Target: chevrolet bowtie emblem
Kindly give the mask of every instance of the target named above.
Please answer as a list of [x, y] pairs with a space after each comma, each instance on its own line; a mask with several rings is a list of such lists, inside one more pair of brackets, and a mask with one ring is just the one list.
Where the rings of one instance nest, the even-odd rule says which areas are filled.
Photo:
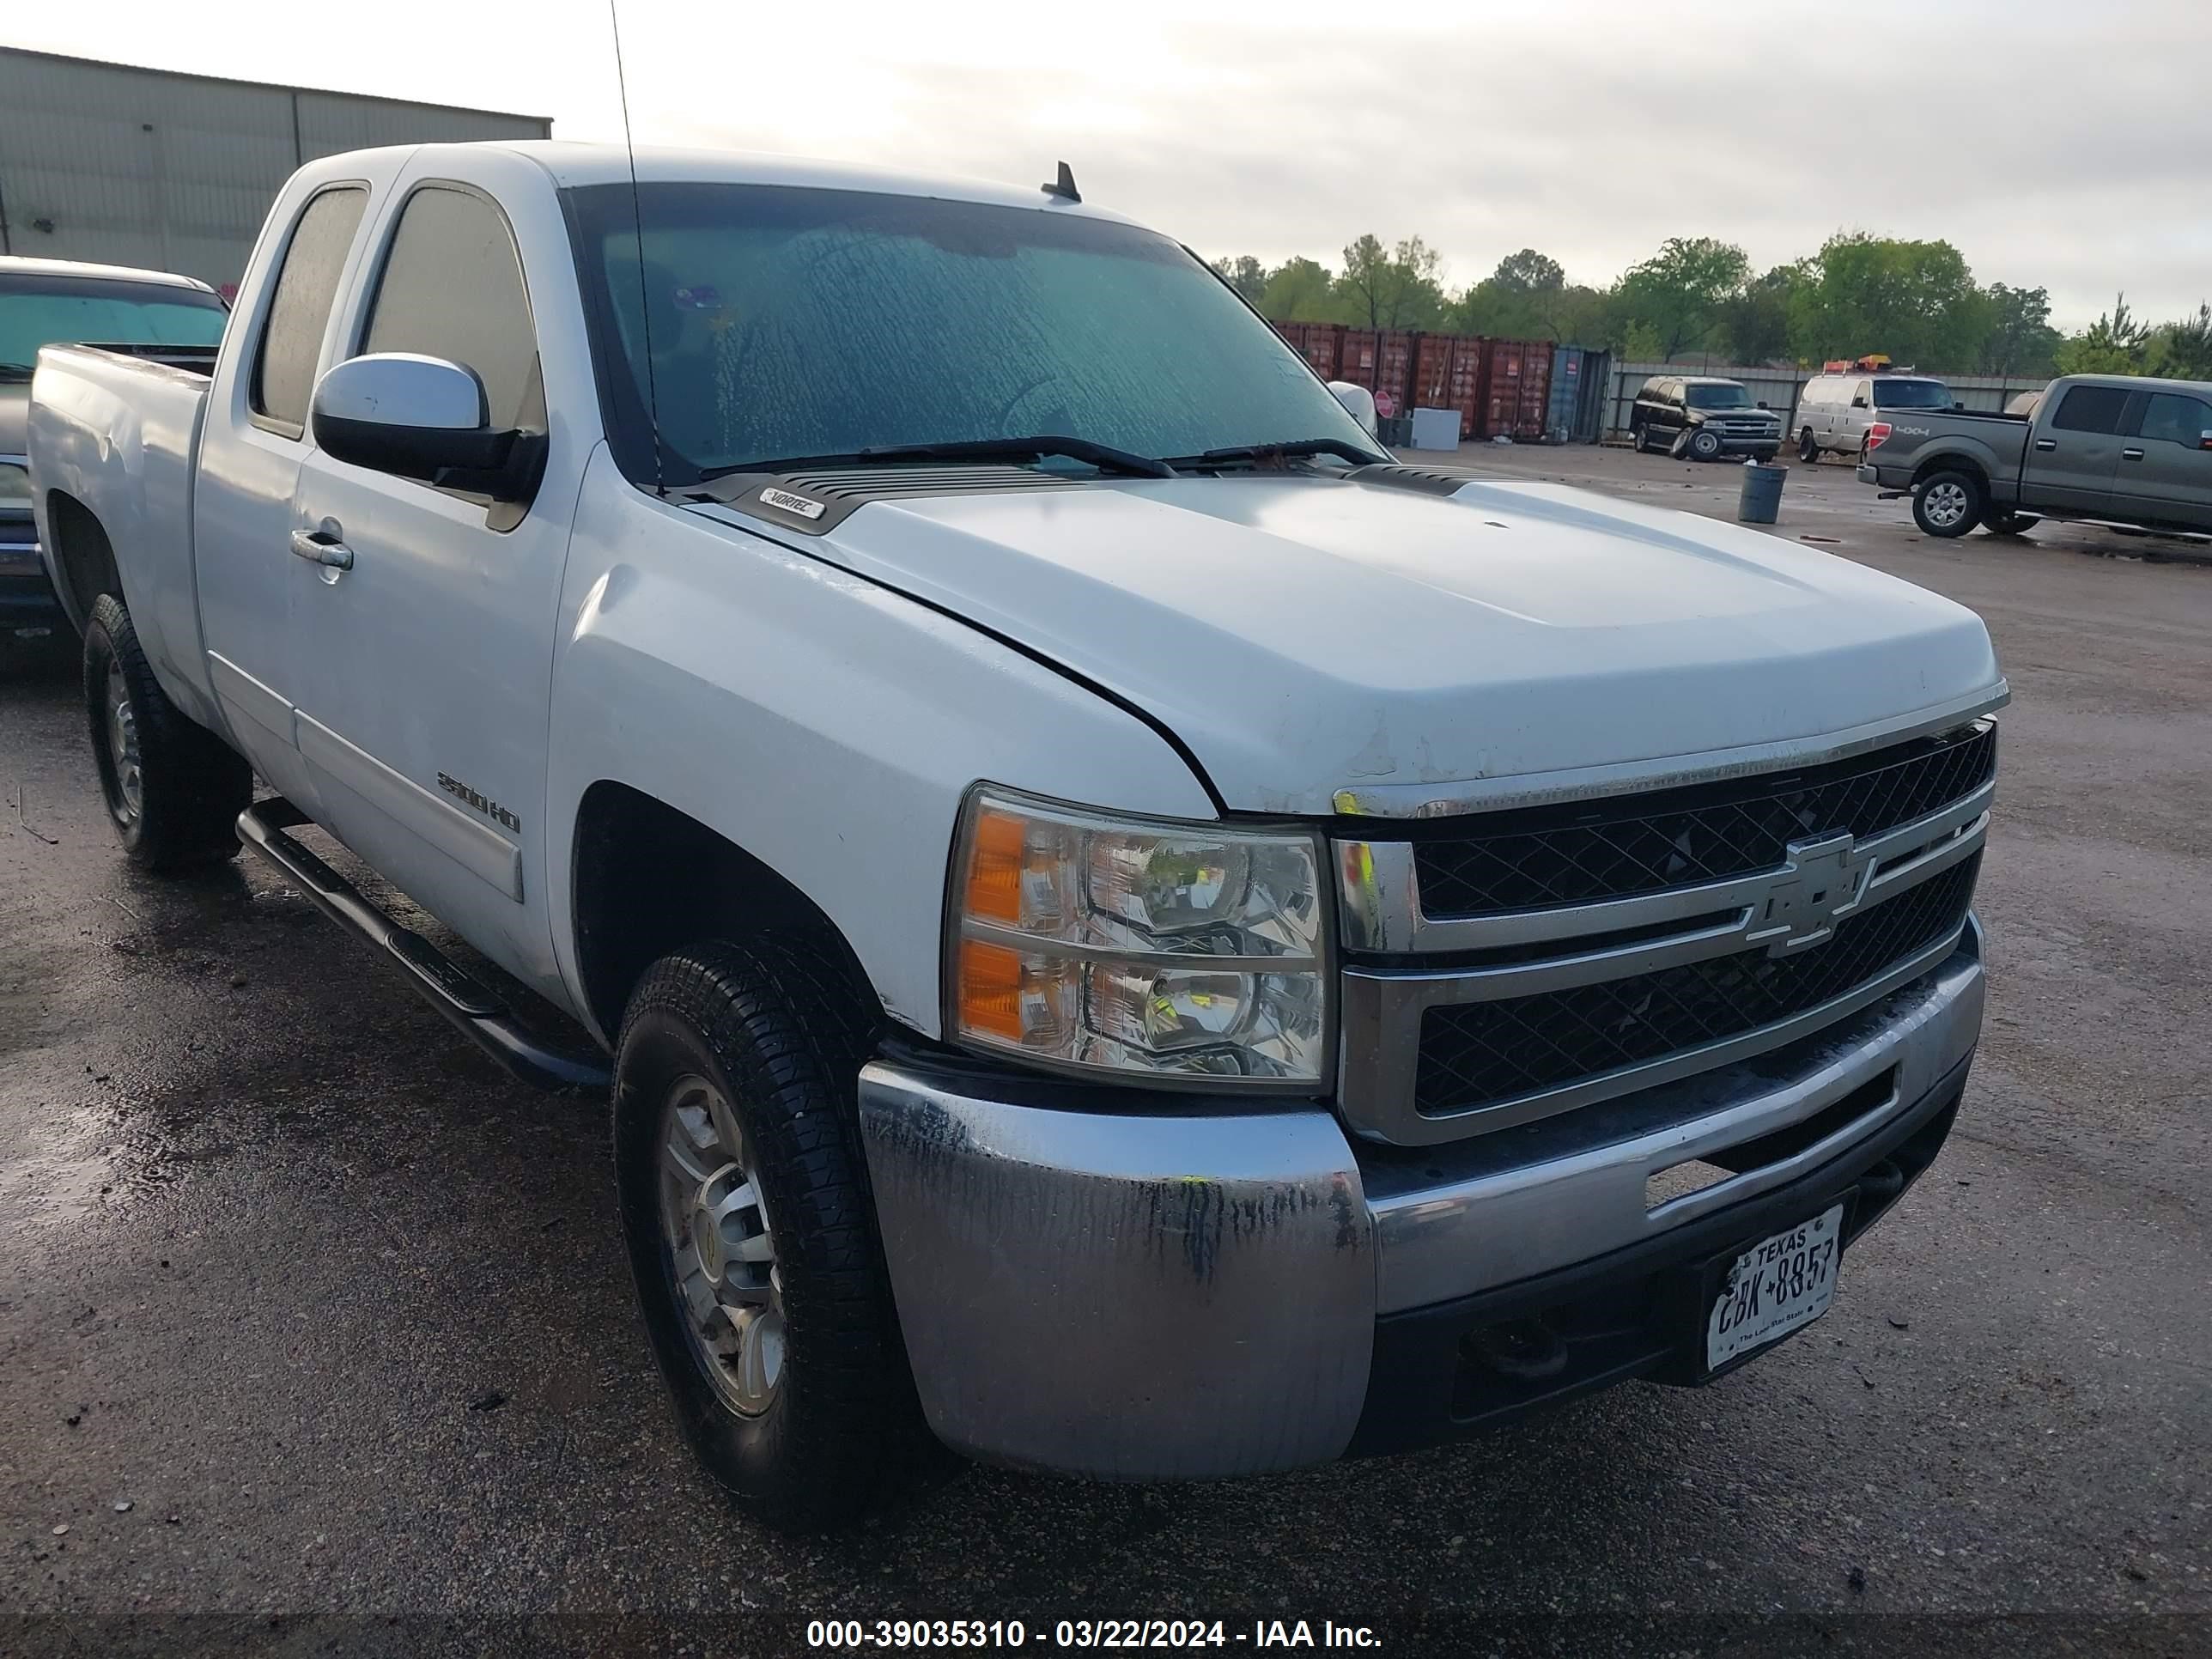
[[1790, 843], [1785, 865], [1753, 910], [1746, 937], [1751, 944], [1766, 944], [1770, 956], [1780, 957], [1823, 943], [1833, 935], [1836, 921], [1856, 908], [1863, 899], [1873, 861], [1856, 848], [1853, 836], [1846, 833], [1820, 841]]

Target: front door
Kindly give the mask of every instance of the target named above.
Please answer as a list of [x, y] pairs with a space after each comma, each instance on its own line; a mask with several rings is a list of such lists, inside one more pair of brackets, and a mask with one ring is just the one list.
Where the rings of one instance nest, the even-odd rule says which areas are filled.
[[2212, 531], [2212, 401], [2189, 394], [2155, 392], [2142, 398], [2130, 436], [2124, 441], [2114, 484], [2112, 512], [2121, 518], [2142, 518], [2197, 531]]
[[[398, 886], [517, 975], [544, 989], [556, 983], [543, 882], [546, 738], [552, 641], [568, 538], [568, 509], [545, 488], [527, 511], [341, 462], [316, 449], [303, 464], [293, 509], [294, 532], [348, 550], [348, 568], [326, 568], [301, 641], [307, 661], [299, 696], [299, 750], [318, 782], [325, 825]], [[468, 186], [434, 180], [415, 185], [401, 203], [382, 254], [382, 270], [355, 331], [362, 352], [412, 352], [461, 362], [481, 380], [493, 427], [547, 429], [535, 325], [516, 245], [505, 216], [489, 197]]]
[[2120, 386], [2077, 385], [2066, 389], [2055, 409], [2049, 409], [2033, 426], [2023, 483], [2023, 506], [2094, 518], [2110, 513], [2130, 391]]

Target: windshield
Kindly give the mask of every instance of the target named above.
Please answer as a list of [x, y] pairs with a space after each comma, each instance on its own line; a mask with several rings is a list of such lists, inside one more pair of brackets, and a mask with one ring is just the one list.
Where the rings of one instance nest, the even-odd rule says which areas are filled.
[[661, 477], [672, 484], [781, 459], [846, 454], [889, 446], [969, 443], [1040, 434], [1074, 437], [1150, 458], [1194, 456], [1211, 449], [1331, 439], [1372, 453], [1376, 446], [1293, 351], [1207, 269], [1167, 237], [1069, 212], [855, 191], [747, 185], [645, 184], [635, 229], [629, 185], [570, 190], [580, 268], [592, 293], [612, 441], [626, 471], [643, 482], [654, 475], [646, 414], [648, 379], [662, 439]]
[[0, 380], [24, 378], [43, 345], [59, 342], [203, 346], [218, 343], [228, 313], [211, 292], [159, 284], [58, 275], [0, 275]]
[[1692, 408], [1714, 410], [1752, 407], [1753, 403], [1747, 390], [1740, 385], [1692, 385], [1685, 388], [1686, 403]]
[[1946, 382], [1929, 380], [1877, 380], [1874, 386], [1874, 406], [1880, 409], [1949, 410], [1954, 398]]

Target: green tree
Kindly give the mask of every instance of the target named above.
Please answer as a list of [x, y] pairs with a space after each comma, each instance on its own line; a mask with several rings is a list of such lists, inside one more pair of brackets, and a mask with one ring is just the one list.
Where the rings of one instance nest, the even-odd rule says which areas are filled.
[[1728, 358], [1735, 364], [1757, 365], [1789, 356], [1790, 344], [1791, 307], [1797, 287], [1808, 278], [1802, 264], [1778, 265], [1749, 282], [1722, 302], [1719, 322]]
[[1975, 366], [1982, 374], [2034, 379], [2048, 377], [2053, 371], [2055, 353], [2063, 337], [2049, 325], [2050, 301], [2045, 288], [2018, 289], [1992, 283], [1984, 292], [1989, 323]]
[[1808, 265], [1811, 280], [1799, 287], [1792, 301], [1792, 345], [1802, 358], [1813, 361], [1882, 352], [1898, 362], [1933, 369], [1956, 368], [1975, 362], [1990, 327], [1990, 308], [1963, 258], [1948, 242], [1908, 240], [1854, 232], [1832, 236]]
[[2212, 304], [2201, 303], [2196, 313], [2168, 325], [2160, 331], [2151, 347], [2154, 373], [2167, 378], [2212, 381]]
[[1565, 270], [1558, 262], [1532, 248], [1525, 248], [1503, 259], [1490, 279], [1505, 289], [1527, 295], [1557, 293], [1566, 287]]
[[1265, 316], [1278, 321], [1336, 321], [1332, 303], [1333, 276], [1327, 267], [1310, 258], [1295, 256], [1268, 273], [1257, 304]]
[[2115, 307], [2088, 328], [2064, 341], [2056, 354], [2056, 367], [2060, 374], [2142, 374], [2147, 372], [2152, 337], [2151, 326], [2133, 316], [2122, 292], [2117, 296]]
[[1269, 274], [1257, 258], [1249, 254], [1215, 259], [1212, 268], [1249, 302], [1258, 306], [1266, 290]]
[[1343, 249], [1345, 268], [1336, 287], [1353, 313], [1351, 319], [1370, 329], [1433, 328], [1443, 319], [1445, 301], [1437, 279], [1442, 256], [1416, 234], [1388, 249], [1370, 233]]
[[1652, 258], [1629, 270], [1618, 286], [1616, 297], [1626, 322], [1647, 325], [1660, 343], [1664, 361], [1705, 345], [1715, 335], [1726, 302], [1743, 288], [1749, 273], [1748, 258], [1741, 248], [1709, 238], [1669, 238]]

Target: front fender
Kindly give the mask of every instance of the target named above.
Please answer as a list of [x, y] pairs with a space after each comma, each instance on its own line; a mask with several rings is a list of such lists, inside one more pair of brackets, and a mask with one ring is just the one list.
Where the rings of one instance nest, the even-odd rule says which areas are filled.
[[[1108, 700], [961, 622], [803, 552], [635, 489], [601, 449], [585, 477], [562, 603], [550, 710], [548, 825], [549, 890], [574, 892], [574, 826], [585, 792], [601, 779], [624, 783], [700, 821], [769, 866], [819, 905], [844, 935], [890, 1015], [926, 1035], [939, 1035], [939, 963], [947, 865], [961, 798], [978, 779], [1109, 809], [1202, 820], [1216, 816], [1203, 787], [1160, 734]], [[578, 1007], [589, 1006], [578, 968], [573, 904], [555, 907], [555, 952]]]

